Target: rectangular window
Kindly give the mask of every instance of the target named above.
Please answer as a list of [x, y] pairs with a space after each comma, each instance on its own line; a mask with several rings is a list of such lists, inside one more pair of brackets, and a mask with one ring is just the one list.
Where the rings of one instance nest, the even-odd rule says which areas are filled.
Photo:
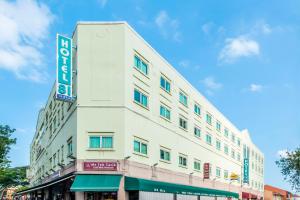
[[234, 149], [231, 149], [231, 156], [234, 160], [235, 158], [235, 153]]
[[228, 146], [226, 143], [224, 146], [224, 153], [228, 155], [229, 151]]
[[227, 128], [225, 128], [224, 131], [224, 136], [228, 138], [229, 132]]
[[237, 160], [240, 161], [241, 161], [241, 157], [240, 153], [237, 153]]
[[201, 161], [196, 159], [194, 161], [194, 170], [199, 171], [201, 171]]
[[179, 155], [179, 166], [186, 167], [187, 165], [187, 157], [183, 155]]
[[216, 129], [219, 133], [221, 130], [221, 123], [220, 122], [216, 122]]
[[221, 170], [218, 166], [216, 169], [216, 177], [219, 178], [221, 177]]
[[70, 140], [69, 138], [67, 142], [68, 152], [68, 156], [72, 155], [73, 153], [73, 147], [72, 138], [70, 138]]
[[134, 152], [145, 155], [147, 155], [147, 151], [148, 147], [147, 143], [137, 139], [135, 139], [134, 142]]
[[211, 115], [207, 113], [206, 116], [206, 122], [211, 125], [212, 123], [212, 116]]
[[135, 68], [139, 70], [141, 72], [146, 75], [148, 75], [148, 66], [145, 61], [144, 61], [139, 57], [136, 55], [134, 57], [134, 64]]
[[198, 137], [201, 137], [201, 132], [200, 128], [196, 127], [194, 127], [194, 135]]
[[187, 96], [182, 92], [180, 92], [179, 95], [179, 99], [180, 103], [181, 103], [185, 106], [187, 106], [188, 102], [187, 104], [188, 99], [187, 101]]
[[138, 90], [136, 89], [134, 89], [134, 101], [139, 104], [145, 107], [148, 107], [148, 97], [144, 94]]
[[216, 140], [216, 146], [217, 150], [221, 150], [221, 141], [220, 140]]
[[206, 143], [210, 145], [212, 144], [212, 138], [210, 134], [206, 134]]
[[64, 145], [62, 145], [61, 148], [61, 161], [63, 164], [64, 160]]
[[234, 144], [235, 142], [235, 136], [232, 132], [231, 139]]
[[160, 149], [160, 159], [166, 161], [168, 161], [169, 163], [170, 159], [170, 151], [164, 149]]
[[169, 93], [170, 93], [170, 83], [165, 77], [161, 76], [160, 80], [160, 84], [161, 88], [162, 88]]
[[238, 137], [237, 142], [238, 146], [240, 147], [241, 146], [241, 142], [239, 138]]
[[227, 180], [228, 178], [228, 170], [224, 170], [224, 179]]
[[184, 129], [186, 130], [187, 128], [187, 121], [184, 119], [180, 117], [179, 120], [179, 126]]
[[56, 154], [57, 153], [53, 154], [53, 169], [56, 165]]
[[199, 107], [196, 103], [194, 106], [194, 113], [200, 116], [201, 114], [200, 105]]
[[161, 116], [169, 120], [170, 120], [170, 110], [164, 106], [162, 104], [160, 107], [160, 116]]
[[94, 149], [109, 149], [113, 148], [113, 137], [111, 136], [106, 136], [92, 135], [94, 136], [89, 136], [89, 148]]

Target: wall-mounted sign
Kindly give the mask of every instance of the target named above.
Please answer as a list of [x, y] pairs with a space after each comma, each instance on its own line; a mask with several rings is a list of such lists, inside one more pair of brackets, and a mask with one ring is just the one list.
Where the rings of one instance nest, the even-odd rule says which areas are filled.
[[205, 179], [209, 179], [210, 175], [210, 164], [208, 163], [204, 163], [203, 169], [204, 167], [203, 174], [204, 172], [203, 177]]
[[117, 171], [117, 162], [84, 162], [83, 165], [84, 170], [87, 171]]
[[249, 185], [249, 160], [250, 159], [246, 158], [244, 160], [243, 170], [244, 168], [243, 173], [243, 183], [248, 183]]
[[73, 101], [72, 92], [72, 43], [72, 39], [70, 38], [65, 37], [61, 35], [57, 34], [57, 47], [56, 52], [57, 56], [56, 61], [57, 74], [56, 81], [56, 98], [57, 100], [66, 101]]
[[232, 172], [230, 176], [230, 180], [238, 180], [239, 179], [239, 175], [235, 173]]

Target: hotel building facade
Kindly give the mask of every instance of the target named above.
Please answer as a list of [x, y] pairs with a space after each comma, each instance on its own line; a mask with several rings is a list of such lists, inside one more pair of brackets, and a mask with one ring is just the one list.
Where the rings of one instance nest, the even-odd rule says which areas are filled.
[[[55, 84], [45, 106], [39, 113], [34, 137], [31, 144], [29, 177], [31, 188], [18, 193], [17, 197], [44, 199], [120, 199], [124, 200], [149, 199], [224, 199], [228, 198], [259, 199], [263, 198], [264, 180], [264, 155], [252, 142], [247, 130], [239, 130], [184, 78], [139, 35], [125, 22], [78, 22], [73, 35], [73, 96], [77, 96], [72, 103], [55, 100]], [[244, 158], [249, 158], [249, 183], [244, 183]]]

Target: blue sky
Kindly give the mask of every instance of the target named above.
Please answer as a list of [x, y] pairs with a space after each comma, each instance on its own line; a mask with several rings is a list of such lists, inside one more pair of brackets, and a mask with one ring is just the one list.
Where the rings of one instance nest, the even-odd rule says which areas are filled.
[[10, 155], [13, 166], [27, 165], [29, 161], [29, 147], [35, 128], [38, 111], [45, 102], [55, 79], [55, 37], [57, 32], [71, 36], [77, 21], [107, 21], [126, 20], [140, 34], [188, 80], [240, 129], [248, 128], [254, 143], [265, 153], [265, 183], [291, 190], [290, 186], [284, 182], [279, 170], [274, 163], [279, 153], [286, 149], [291, 150], [300, 145], [300, 75], [300, 1], [296, 0], [279, 1], [275, 0], [269, 1], [253, 0], [245, 1], [235, 0], [221, 1], [217, 0], [203, 1], [175, 1], [168, 0], [159, 2], [134, 0], [126, 1], [99, 0], [81, 1], [69, 1], [51, 0], [45, 1], [27, 0], [9, 1], [5, 0], [0, 2], [0, 88], [1, 92], [0, 105], [0, 123], [9, 125], [17, 129], [15, 135], [18, 139], [17, 145], [12, 148]]

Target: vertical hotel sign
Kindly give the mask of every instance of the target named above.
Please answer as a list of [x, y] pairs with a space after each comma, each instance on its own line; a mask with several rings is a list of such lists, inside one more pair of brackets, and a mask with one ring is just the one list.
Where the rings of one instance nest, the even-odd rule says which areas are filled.
[[250, 159], [246, 158], [244, 160], [244, 164], [243, 179], [243, 183], [249, 183], [249, 160]]
[[65, 37], [61, 35], [57, 34], [57, 45], [56, 54], [57, 58], [56, 64], [57, 69], [56, 86], [56, 98], [57, 100], [66, 101], [71, 101], [73, 100], [72, 93], [72, 39], [70, 38]]
[[204, 163], [203, 168], [204, 168], [203, 173], [203, 178], [205, 179], [209, 179], [210, 177], [210, 164], [208, 163]]

